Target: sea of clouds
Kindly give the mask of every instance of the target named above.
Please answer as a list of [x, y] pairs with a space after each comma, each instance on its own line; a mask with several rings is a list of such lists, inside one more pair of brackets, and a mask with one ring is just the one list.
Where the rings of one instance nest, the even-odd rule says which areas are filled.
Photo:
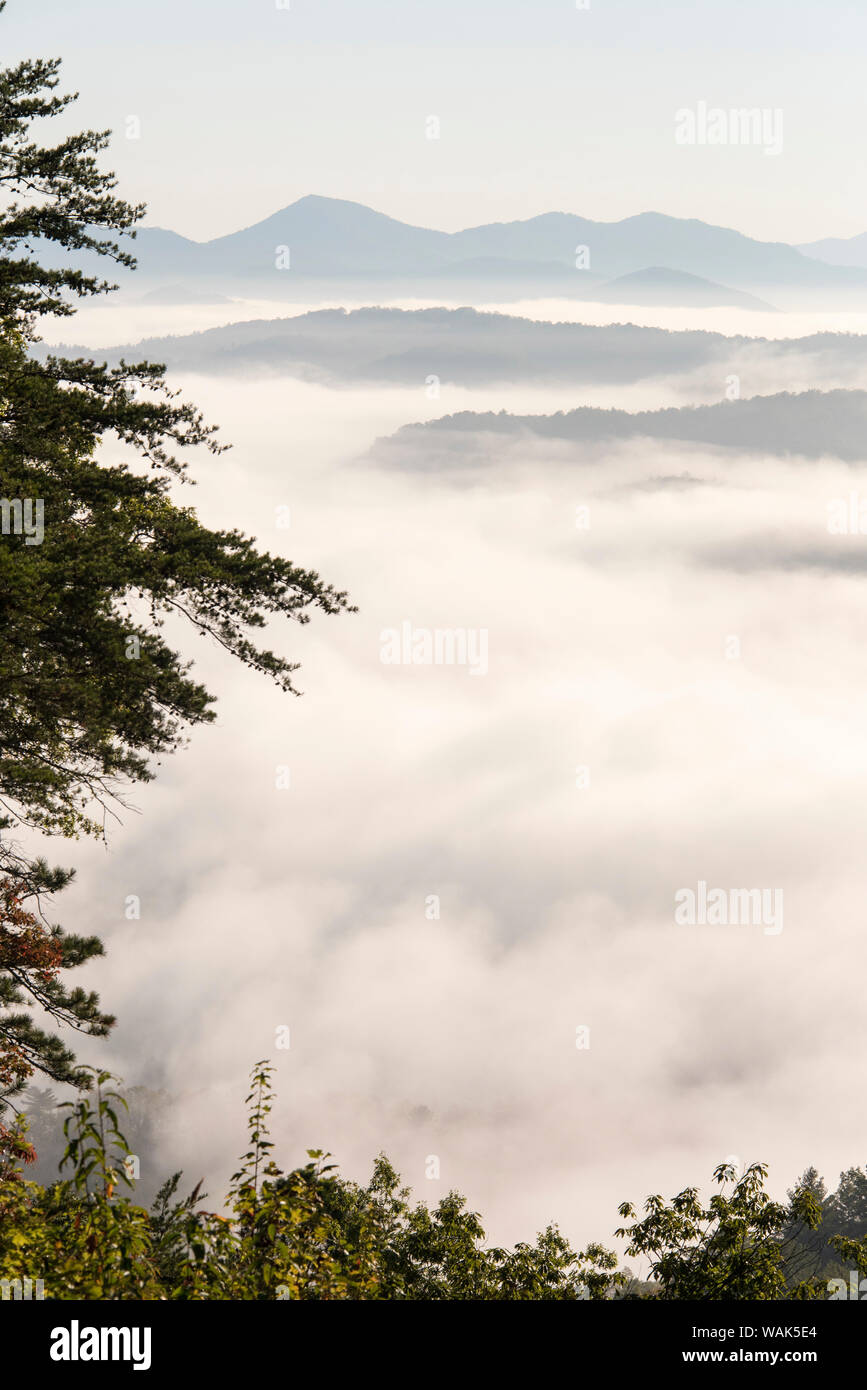
[[[224, 457], [199, 459], [185, 497], [209, 525], [236, 526], [349, 591], [359, 613], [272, 628], [268, 641], [302, 663], [294, 700], [182, 628], [176, 631], [218, 700], [219, 720], [163, 765], [104, 847], [55, 845], [54, 859], [79, 865], [78, 881], [56, 906], [68, 928], [99, 932], [109, 952], [86, 976], [120, 1020], [109, 1042], [85, 1044], [81, 1055], [177, 1098], [159, 1157], [219, 1195], [242, 1147], [245, 1074], [259, 1057], [274, 1060], [278, 1097], [272, 1117], [277, 1160], [294, 1165], [312, 1145], [331, 1150], [347, 1174], [361, 1180], [384, 1149], [422, 1200], [461, 1189], [497, 1241], [527, 1239], [553, 1219], [577, 1242], [610, 1238], [618, 1202], [706, 1181], [722, 1159], [767, 1160], [778, 1194], [811, 1162], [833, 1182], [841, 1168], [864, 1161], [858, 1061], [865, 1047], [863, 792], [867, 755], [864, 537], [830, 534], [827, 504], [867, 485], [863, 468], [637, 440], [579, 449], [562, 441], [473, 437], [464, 466], [431, 473], [380, 462], [370, 446], [403, 424], [463, 409], [567, 410], [580, 403], [644, 407], [674, 403], [678, 390], [657, 385], [582, 393], [524, 388], [379, 390], [189, 377], [178, 382], [234, 444]], [[771, 936], [758, 925], [682, 925], [675, 920], [675, 893], [704, 881], [711, 887], [783, 890], [784, 928]], [[416, 629], [486, 632], [488, 667], [383, 664], [383, 633], [407, 621]], [[125, 919], [128, 896], [141, 898], [140, 920]], [[128, 325], [117, 323], [100, 341], [123, 341]]]

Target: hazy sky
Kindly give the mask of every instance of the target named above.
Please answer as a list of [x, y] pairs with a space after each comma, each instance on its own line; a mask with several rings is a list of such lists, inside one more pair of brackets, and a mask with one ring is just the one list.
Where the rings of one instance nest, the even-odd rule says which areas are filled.
[[[651, 209], [728, 225], [765, 239], [797, 242], [867, 230], [867, 188], [861, 175], [867, 8], [834, 0], [819, 5], [801, 0], [669, 0], [660, 7], [641, 0], [592, 0], [584, 11], [571, 0], [441, 0], [435, 4], [407, 0], [289, 0], [176, 0], [123, 5], [112, 0], [11, 0], [1, 26], [4, 61], [38, 54], [63, 56], [67, 84], [82, 91], [78, 120], [118, 131], [111, 154], [127, 196], [149, 202], [149, 221], [203, 240], [251, 223], [309, 192], [358, 200], [403, 219], [448, 230], [557, 209], [608, 220]], [[724, 108], [759, 107], [783, 112], [783, 149], [776, 157], [750, 146], [679, 146], [674, 140], [675, 112], [702, 102]], [[141, 121], [140, 139], [124, 136], [130, 115]], [[425, 137], [430, 115], [440, 120], [440, 139]]]

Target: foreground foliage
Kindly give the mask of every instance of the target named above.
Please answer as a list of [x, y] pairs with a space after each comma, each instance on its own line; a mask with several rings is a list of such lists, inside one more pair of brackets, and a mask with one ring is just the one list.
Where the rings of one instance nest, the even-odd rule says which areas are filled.
[[[855, 1234], [822, 1234], [814, 1251], [809, 1243], [822, 1226], [825, 1208], [814, 1183], [802, 1182], [786, 1203], [774, 1202], [764, 1190], [765, 1168], [754, 1164], [740, 1179], [726, 1164], [716, 1171], [720, 1191], [703, 1205], [697, 1189], [687, 1189], [667, 1204], [660, 1196], [648, 1197], [643, 1218], [625, 1203], [620, 1215], [636, 1220], [616, 1233], [628, 1240], [628, 1254], [649, 1260], [649, 1281], [639, 1285], [611, 1252], [597, 1243], [575, 1252], [555, 1225], [511, 1249], [487, 1246], [481, 1220], [454, 1191], [433, 1206], [413, 1201], [388, 1159], [380, 1155], [366, 1186], [342, 1178], [323, 1151], [310, 1150], [307, 1164], [285, 1173], [273, 1161], [268, 1131], [271, 1067], [261, 1062], [254, 1070], [248, 1104], [249, 1143], [221, 1211], [207, 1210], [200, 1184], [180, 1197], [181, 1173], [166, 1180], [148, 1211], [134, 1200], [129, 1151], [119, 1117], [124, 1104], [107, 1073], [97, 1073], [93, 1091], [66, 1105], [61, 1180], [45, 1186], [26, 1179], [34, 1154], [23, 1123], [0, 1143], [0, 1280], [43, 1280], [46, 1299], [137, 1300], [589, 1300], [646, 1297], [667, 1299], [756, 1300], [828, 1297], [829, 1269], [838, 1274], [841, 1260], [867, 1275], [867, 1223]], [[854, 1169], [843, 1185], [850, 1196], [857, 1195]]]
[[625, 1281], [612, 1254], [596, 1244], [579, 1253], [551, 1226], [532, 1245], [520, 1244], [511, 1250], [484, 1247], [481, 1222], [456, 1192], [432, 1207], [414, 1204], [389, 1161], [381, 1156], [366, 1187], [340, 1178], [322, 1151], [309, 1151], [307, 1165], [284, 1174], [271, 1159], [266, 1121], [270, 1108], [270, 1066], [258, 1064], [249, 1096], [249, 1147], [231, 1181], [225, 1213], [206, 1210], [200, 1187], [179, 1198], [180, 1174], [174, 1174], [162, 1187], [149, 1213], [132, 1200], [124, 1164], [129, 1149], [120, 1131], [117, 1093], [106, 1089], [108, 1074], [98, 1073], [93, 1100], [87, 1093], [68, 1108], [63, 1166], [71, 1175], [46, 1188], [24, 1178], [29, 1149], [24, 1132], [7, 1137], [0, 1175], [0, 1279], [43, 1279], [46, 1298], [110, 1300], [436, 1299], [589, 1299], [602, 1297]]

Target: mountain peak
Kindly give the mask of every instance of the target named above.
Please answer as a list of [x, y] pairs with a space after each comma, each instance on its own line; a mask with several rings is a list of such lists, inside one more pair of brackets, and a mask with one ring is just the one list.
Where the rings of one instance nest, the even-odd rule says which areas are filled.
[[823, 263], [786, 244], [758, 241], [732, 229], [649, 210], [614, 222], [595, 221], [561, 211], [544, 212], [522, 220], [484, 224], [451, 233], [409, 224], [357, 201], [309, 193], [254, 224], [204, 243], [188, 242], [163, 229], [141, 229], [136, 246], [142, 278], [209, 277], [218, 289], [241, 280], [271, 281], [275, 268], [290, 272], [295, 280], [310, 276], [339, 280], [355, 277], [409, 281], [421, 292], [426, 280], [452, 271], [465, 280], [497, 277], [518, 287], [561, 278], [564, 293], [583, 294], [590, 278], [614, 279], [658, 266], [738, 290], [782, 288], [849, 291], [867, 289], [867, 272]]

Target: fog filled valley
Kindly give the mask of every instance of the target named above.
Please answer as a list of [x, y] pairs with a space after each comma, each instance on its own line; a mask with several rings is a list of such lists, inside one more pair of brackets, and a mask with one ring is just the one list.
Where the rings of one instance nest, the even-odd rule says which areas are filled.
[[[108, 952], [86, 975], [120, 1019], [97, 1059], [133, 1086], [161, 1093], [140, 1180], [148, 1193], [176, 1167], [217, 1195], [241, 1150], [243, 1079], [256, 1057], [276, 1064], [272, 1135], [286, 1164], [321, 1146], [359, 1181], [384, 1150], [422, 1201], [460, 1189], [494, 1241], [518, 1242], [556, 1219], [572, 1242], [609, 1239], [619, 1202], [705, 1180], [720, 1161], [768, 1161], [777, 1194], [812, 1163], [830, 1180], [863, 1157], [861, 1116], [850, 1105], [864, 1045], [861, 788], [867, 765], [864, 632], [867, 338], [834, 334], [834, 318], [763, 338], [732, 321], [708, 334], [659, 309], [645, 328], [552, 329], [542, 302], [500, 318], [466, 309], [299, 318], [277, 301], [230, 331], [231, 315], [162, 305], [157, 343], [122, 350], [169, 362], [169, 380], [219, 425], [230, 452], [194, 459], [195, 487], [173, 491], [210, 526], [238, 529], [348, 591], [358, 613], [267, 634], [277, 651], [300, 662], [300, 700], [285, 696], [206, 642], [188, 643], [202, 681], [219, 694], [218, 718], [132, 795], [106, 846], [76, 846], [77, 879], [64, 895], [65, 926], [102, 935]], [[701, 885], [780, 893], [785, 913], [737, 925], [678, 921], [677, 895]], [[95, 358], [142, 323], [124, 300], [81, 318]], [[52, 340], [83, 342], [54, 324]]]

